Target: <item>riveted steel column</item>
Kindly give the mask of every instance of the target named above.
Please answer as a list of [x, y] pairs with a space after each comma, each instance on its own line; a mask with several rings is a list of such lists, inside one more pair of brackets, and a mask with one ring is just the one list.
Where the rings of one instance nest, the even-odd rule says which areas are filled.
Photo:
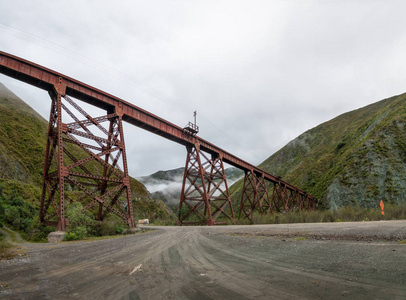
[[60, 231], [65, 231], [66, 227], [65, 212], [65, 176], [68, 175], [64, 167], [63, 162], [63, 155], [62, 124], [63, 126], [62, 119], [61, 96], [62, 95], [58, 93], [56, 96], [58, 118], [57, 123], [57, 138], [58, 142], [57, 143], [58, 147], [57, 156], [58, 171], [59, 191], [59, 206], [58, 229]]
[[[63, 163], [63, 138], [62, 136], [64, 128], [62, 121], [62, 107], [61, 98], [65, 95], [66, 87], [62, 82], [62, 78], [59, 78], [59, 82], [55, 84], [53, 90], [49, 93], [52, 99], [52, 103], [49, 122], [44, 167], [42, 191], [39, 218], [40, 222], [45, 222], [46, 211], [52, 202], [54, 212], [53, 214], [57, 216], [57, 224], [54, 222], [49, 225], [57, 225], [58, 231], [65, 231], [66, 227], [65, 210], [65, 177], [68, 175]], [[57, 168], [57, 173], [51, 177], [49, 173], [53, 157], [55, 157]], [[54, 198], [57, 191], [59, 198], [58, 204]]]
[[122, 104], [120, 101], [118, 109], [116, 106], [116, 113], [118, 116], [118, 130], [120, 134], [120, 142], [121, 140], [120, 146], [122, 154], [123, 164], [123, 173], [124, 171], [123, 183], [125, 186], [126, 191], [127, 209], [127, 215], [128, 219], [127, 221], [130, 228], [135, 228], [136, 226], [133, 214], [133, 209], [131, 197], [130, 179], [128, 171], [126, 151], [124, 139], [124, 134], [123, 129], [122, 118], [123, 114], [122, 109]]
[[48, 128], [47, 141], [43, 172], [42, 193], [41, 197], [39, 213], [39, 221], [43, 223], [45, 222], [45, 218], [46, 212], [51, 201], [53, 197], [50, 196], [49, 193], [50, 190], [48, 177], [52, 158], [55, 148], [54, 143], [58, 140], [55, 137], [55, 133], [54, 128], [55, 130], [56, 124], [55, 126], [57, 116], [56, 111], [56, 102], [55, 98], [51, 94], [52, 99], [52, 103], [50, 113]]

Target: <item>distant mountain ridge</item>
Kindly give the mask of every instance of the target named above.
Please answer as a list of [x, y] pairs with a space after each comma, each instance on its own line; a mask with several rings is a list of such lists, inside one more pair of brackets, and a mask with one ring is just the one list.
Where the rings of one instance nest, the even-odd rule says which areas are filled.
[[[372, 104], [367, 106], [341, 115], [312, 129], [307, 131], [289, 143], [258, 166], [320, 199], [324, 207], [336, 208], [344, 205], [368, 207], [378, 207], [380, 200], [391, 203], [406, 202], [406, 94], [401, 94]], [[234, 202], [238, 199], [242, 186], [241, 180], [232, 187]]]
[[[136, 179], [145, 185], [150, 193], [152, 198], [158, 200], [163, 200], [176, 214], [179, 204], [184, 172], [184, 167], [174, 169], [165, 171], [159, 171], [148, 176], [139, 177]], [[243, 176], [243, 171], [236, 168], [231, 167], [225, 169], [225, 173], [227, 178], [228, 185], [232, 184]]]

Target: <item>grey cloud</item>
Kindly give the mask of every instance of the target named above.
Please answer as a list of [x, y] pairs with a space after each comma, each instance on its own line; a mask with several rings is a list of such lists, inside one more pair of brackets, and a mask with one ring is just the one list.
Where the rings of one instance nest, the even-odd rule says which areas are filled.
[[[200, 136], [257, 165], [281, 147], [305, 131], [342, 113], [403, 92], [406, 78], [406, 66], [404, 55], [406, 48], [405, 3], [401, 1], [250, 1], [243, 2], [227, 1], [132, 1], [109, 2], [105, 1], [11, 1], [0, 0], [0, 45], [2, 50], [38, 63], [123, 98], [180, 126], [191, 120], [193, 111], [197, 109]], [[162, 169], [173, 169], [184, 165], [186, 154], [185, 148], [127, 125], [125, 130], [129, 167], [133, 176], [146, 175]], [[50, 101], [47, 94], [0, 75], [0, 80], [48, 119]], [[90, 112], [99, 113], [90, 108]]]

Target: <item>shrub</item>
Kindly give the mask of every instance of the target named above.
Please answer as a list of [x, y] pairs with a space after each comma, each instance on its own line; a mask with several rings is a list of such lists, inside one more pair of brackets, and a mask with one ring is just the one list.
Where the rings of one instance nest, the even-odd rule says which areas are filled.
[[67, 232], [65, 235], [63, 240], [66, 241], [78, 240], [79, 239], [77, 235], [73, 232]]
[[5, 236], [0, 232], [0, 259], [1, 259], [8, 256], [7, 255], [8, 249], [13, 247], [13, 245], [12, 244], [5, 240]]
[[94, 226], [96, 222], [92, 219], [82, 212], [83, 206], [79, 202], [75, 202], [69, 206], [66, 210], [66, 216], [69, 221], [67, 232], [64, 239], [67, 240], [72, 240], [83, 239], [91, 235]]
[[49, 233], [55, 231], [55, 227], [51, 226], [47, 226], [39, 222], [40, 221], [36, 218], [33, 222], [31, 230], [27, 232], [26, 237], [26, 239], [31, 241], [38, 242], [47, 242], [48, 236]]
[[110, 218], [106, 220], [104, 220], [102, 224], [100, 226], [100, 231], [99, 235], [104, 236], [115, 235], [124, 233], [126, 229], [126, 226], [124, 225], [122, 220], [117, 218], [117, 217], [110, 216]]

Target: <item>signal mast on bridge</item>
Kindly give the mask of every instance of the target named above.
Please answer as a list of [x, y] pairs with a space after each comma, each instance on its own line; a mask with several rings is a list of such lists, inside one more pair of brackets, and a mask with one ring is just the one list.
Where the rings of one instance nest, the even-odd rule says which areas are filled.
[[197, 111], [194, 111], [194, 123], [188, 122], [188, 124], [184, 127], [184, 131], [185, 130], [193, 135], [195, 135], [199, 132], [199, 128], [196, 124], [196, 121]]

